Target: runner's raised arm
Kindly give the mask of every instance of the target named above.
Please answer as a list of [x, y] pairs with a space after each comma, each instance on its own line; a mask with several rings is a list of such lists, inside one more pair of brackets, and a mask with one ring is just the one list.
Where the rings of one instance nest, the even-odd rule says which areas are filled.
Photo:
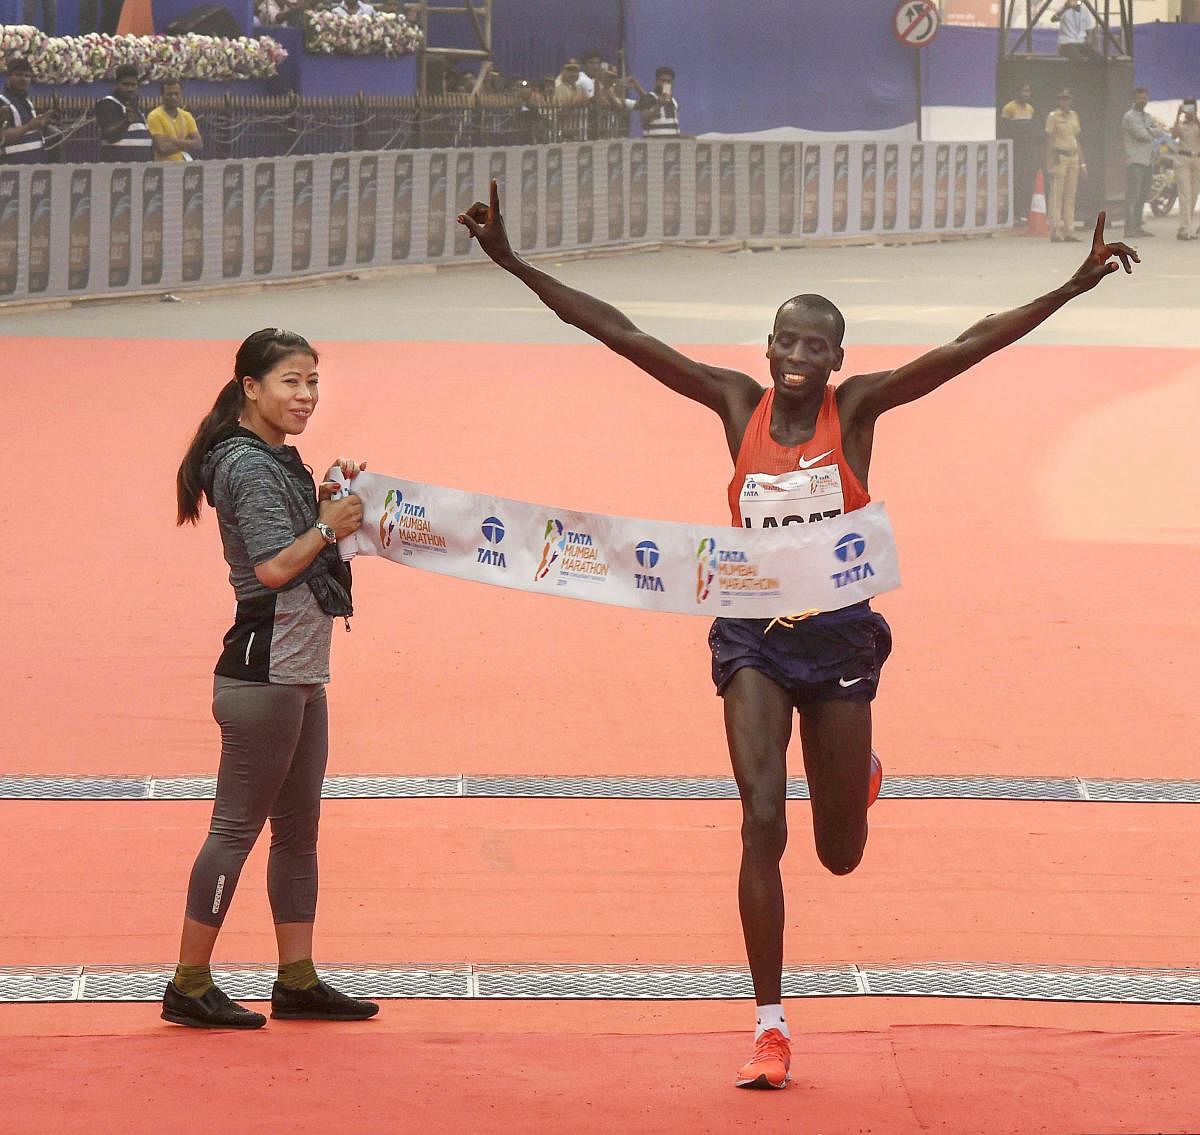
[[521, 258], [511, 247], [501, 215], [497, 182], [491, 180], [489, 205], [477, 202], [457, 218], [478, 242], [481, 249], [498, 265], [525, 283], [558, 318], [580, 329], [629, 360], [669, 388], [718, 412], [728, 431], [734, 422], [743, 427], [761, 396], [763, 388], [750, 377], [738, 371], [703, 364], [689, 358], [663, 342], [640, 330], [626, 315], [613, 306], [565, 284]]
[[1105, 277], [1122, 267], [1131, 274], [1133, 263], [1141, 263], [1137, 251], [1121, 242], [1109, 244], [1104, 240], [1105, 212], [1098, 214], [1091, 250], [1083, 263], [1064, 284], [1022, 306], [981, 319], [948, 344], [938, 347], [892, 371], [867, 375], [851, 380], [855, 388], [847, 390], [843, 396], [848, 417], [871, 417], [924, 396], [989, 356], [1021, 338], [1039, 326], [1069, 301], [1092, 289]]

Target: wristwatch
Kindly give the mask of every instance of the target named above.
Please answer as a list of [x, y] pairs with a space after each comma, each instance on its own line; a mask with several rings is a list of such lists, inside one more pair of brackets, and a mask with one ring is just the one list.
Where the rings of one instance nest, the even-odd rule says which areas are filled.
[[322, 521], [317, 521], [314, 526], [321, 536], [327, 545], [332, 545], [337, 543], [338, 539], [334, 528], [328, 524]]

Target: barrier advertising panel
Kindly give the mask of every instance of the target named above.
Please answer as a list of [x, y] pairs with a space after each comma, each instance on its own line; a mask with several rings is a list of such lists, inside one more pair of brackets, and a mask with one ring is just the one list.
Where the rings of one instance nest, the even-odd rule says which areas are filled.
[[312, 255], [313, 182], [313, 161], [305, 160], [296, 163], [293, 173], [292, 239], [291, 243], [293, 272], [307, 271], [310, 266]]
[[28, 292], [33, 293], [45, 292], [49, 286], [52, 249], [52, 184], [50, 170], [37, 170], [31, 176], [30, 185], [28, 275]]
[[377, 219], [376, 213], [378, 158], [371, 156], [361, 158], [358, 171], [355, 258], [357, 264], [364, 265], [373, 262], [375, 258]]
[[244, 206], [243, 167], [239, 164], [230, 164], [223, 169], [222, 182], [223, 197], [222, 204], [222, 276], [227, 279], [240, 277], [243, 271], [244, 255]]
[[712, 149], [711, 145], [702, 143], [696, 146], [695, 163], [695, 187], [694, 198], [695, 232], [698, 237], [708, 237], [712, 230], [713, 179]]
[[778, 156], [779, 168], [779, 204], [778, 226], [780, 236], [787, 236], [795, 232], [796, 178], [796, 145], [785, 144], [780, 147]]
[[162, 168], [157, 166], [147, 166], [143, 168], [141, 220], [141, 282], [143, 286], [158, 284], [162, 281], [164, 265], [164, 181]]
[[393, 260], [408, 260], [411, 249], [413, 194], [413, 159], [411, 155], [402, 154], [395, 160], [393, 190], [393, 224], [392, 228], [391, 255]]
[[578, 244], [586, 246], [593, 241], [595, 208], [594, 151], [591, 145], [580, 147], [577, 156], [577, 168], [576, 177], [577, 191], [576, 214], [576, 235]]
[[260, 163], [254, 169], [253, 239], [254, 275], [271, 274], [274, 264], [275, 226], [275, 168], [273, 163]]
[[546, 221], [546, 244], [550, 247], [556, 247], [562, 244], [564, 227], [563, 200], [563, 157], [561, 148], [555, 146], [546, 153], [546, 201], [545, 205]]
[[20, 243], [21, 181], [17, 171], [0, 171], [0, 294], [11, 295], [16, 292], [19, 283], [20, 255]]
[[199, 162], [187, 163], [182, 177], [181, 268], [181, 279], [186, 283], [200, 280], [204, 266], [204, 168]]
[[624, 155], [625, 147], [620, 143], [613, 143], [608, 146], [607, 159], [608, 223], [608, 238], [610, 242], [620, 242], [624, 237]]
[[131, 265], [132, 175], [129, 167], [117, 167], [112, 172], [110, 185], [109, 210], [109, 236], [108, 281], [110, 287], [121, 288], [129, 282]]

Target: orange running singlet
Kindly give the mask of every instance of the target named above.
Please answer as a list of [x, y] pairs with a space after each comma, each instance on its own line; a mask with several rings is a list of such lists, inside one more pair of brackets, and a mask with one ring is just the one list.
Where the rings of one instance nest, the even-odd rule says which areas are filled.
[[727, 492], [734, 527], [769, 528], [798, 523], [813, 523], [864, 507], [870, 500], [869, 494], [845, 460], [835, 387], [827, 386], [811, 440], [792, 448], [780, 445], [769, 434], [775, 389], [768, 387], [748, 423]]

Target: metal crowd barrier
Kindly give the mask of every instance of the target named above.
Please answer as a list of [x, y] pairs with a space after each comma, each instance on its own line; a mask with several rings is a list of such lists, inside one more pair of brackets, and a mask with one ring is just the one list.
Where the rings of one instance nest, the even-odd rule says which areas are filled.
[[[378, 151], [523, 145], [622, 138], [629, 135], [629, 113], [602, 107], [535, 106], [512, 97], [453, 95], [424, 98], [359, 95], [305, 99], [296, 95], [199, 97], [186, 102], [205, 141], [205, 158], [219, 160], [276, 157], [352, 151]], [[49, 162], [77, 164], [97, 161], [99, 136], [93, 117], [94, 100], [68, 96], [55, 100], [59, 116], [58, 132], [50, 138]]]

